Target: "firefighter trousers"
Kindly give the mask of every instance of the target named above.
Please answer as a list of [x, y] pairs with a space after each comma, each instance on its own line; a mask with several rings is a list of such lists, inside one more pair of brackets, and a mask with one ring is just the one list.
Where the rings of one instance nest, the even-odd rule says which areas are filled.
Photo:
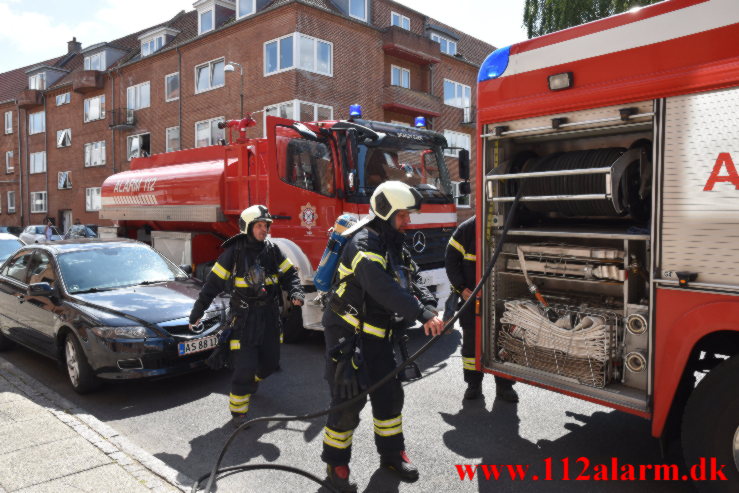
[[[402, 428], [402, 411], [404, 400], [404, 392], [399, 380], [393, 379], [369, 395], [372, 407], [376, 448], [381, 455], [396, 453], [405, 449]], [[329, 414], [324, 432], [324, 440], [322, 460], [332, 466], [345, 465], [349, 463], [351, 456], [352, 435], [360, 420], [359, 416], [366, 403], [366, 397], [347, 408]], [[392, 344], [389, 338], [379, 338], [373, 335], [363, 334], [363, 350], [368, 379], [368, 386], [372, 385], [394, 370], [396, 364]], [[327, 378], [332, 396], [334, 396], [333, 377], [336, 365], [327, 357]], [[332, 342], [336, 340], [337, 328], [328, 326], [326, 330], [327, 349], [333, 347]], [[349, 400], [332, 397], [331, 408]], [[337, 333], [346, 329], [340, 328]]]
[[[471, 303], [461, 314], [459, 320], [462, 328], [463, 338], [461, 354], [463, 363], [464, 381], [469, 385], [477, 386], [481, 385], [484, 373], [475, 369], [476, 343], [476, 335], [474, 311]], [[512, 387], [514, 382], [507, 379], [495, 376], [496, 391], [500, 391]]]
[[243, 414], [248, 411], [250, 395], [257, 391], [259, 381], [271, 375], [279, 367], [280, 351], [280, 336], [279, 315], [276, 307], [268, 305], [264, 307], [250, 308], [250, 313], [244, 319], [236, 321], [232, 337], [229, 341], [233, 368], [229, 407], [232, 414]]

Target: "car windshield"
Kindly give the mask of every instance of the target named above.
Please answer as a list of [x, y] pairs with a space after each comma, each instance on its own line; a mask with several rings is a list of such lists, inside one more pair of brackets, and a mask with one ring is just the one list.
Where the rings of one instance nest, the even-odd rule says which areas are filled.
[[118, 244], [95, 247], [58, 254], [58, 261], [62, 278], [69, 294], [107, 290], [123, 287], [174, 280], [181, 273], [153, 249], [144, 245], [122, 245]]
[[45, 226], [35, 226], [35, 234], [45, 234]]
[[411, 186], [431, 192], [435, 190], [440, 200], [448, 200], [447, 196], [451, 195], [450, 184], [447, 177], [442, 174], [441, 169], [445, 169], [445, 163], [439, 165], [437, 152], [433, 149], [425, 147], [400, 149], [393, 147], [370, 147], [360, 144], [359, 149], [358, 164], [359, 192], [370, 195], [380, 183], [390, 180], [396, 180], [401, 181]]
[[24, 244], [18, 240], [12, 239], [8, 239], [6, 240], [0, 240], [0, 263], [4, 261], [12, 254], [20, 248]]
[[65, 235], [65, 238], [92, 238], [96, 237], [95, 231], [84, 225], [72, 225]]

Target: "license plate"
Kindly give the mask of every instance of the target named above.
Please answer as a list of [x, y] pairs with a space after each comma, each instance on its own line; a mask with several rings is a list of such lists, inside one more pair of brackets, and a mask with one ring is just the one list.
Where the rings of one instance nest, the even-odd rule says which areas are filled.
[[183, 356], [203, 351], [214, 348], [218, 345], [219, 335], [214, 335], [185, 342], [178, 343], [178, 352], [179, 356]]

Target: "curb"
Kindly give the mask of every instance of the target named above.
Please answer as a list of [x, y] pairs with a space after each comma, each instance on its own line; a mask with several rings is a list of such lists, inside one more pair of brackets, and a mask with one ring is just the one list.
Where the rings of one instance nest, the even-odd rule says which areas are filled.
[[[23, 392], [28, 399], [43, 407], [97, 448], [152, 491], [157, 492], [172, 491], [172, 487], [183, 492], [189, 492], [195, 481], [184, 474], [174, 469], [136, 445], [127, 438], [29, 375], [12, 363], [0, 357], [0, 367], [3, 371], [3, 376], [9, 383]], [[1, 486], [0, 493], [4, 493]]]

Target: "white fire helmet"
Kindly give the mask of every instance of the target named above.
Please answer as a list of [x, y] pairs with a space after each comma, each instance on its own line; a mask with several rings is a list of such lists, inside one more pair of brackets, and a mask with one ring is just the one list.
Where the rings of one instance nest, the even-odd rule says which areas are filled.
[[269, 213], [267, 207], [263, 205], [253, 205], [244, 210], [241, 214], [239, 220], [239, 228], [241, 233], [248, 234], [251, 230], [252, 223], [263, 221], [267, 223], [268, 225], [272, 223], [273, 219]]
[[379, 185], [375, 190], [370, 199], [370, 206], [373, 213], [382, 220], [388, 221], [397, 211], [402, 210], [416, 211], [420, 208], [422, 197], [418, 191], [405, 183], [398, 181], [388, 181]]

